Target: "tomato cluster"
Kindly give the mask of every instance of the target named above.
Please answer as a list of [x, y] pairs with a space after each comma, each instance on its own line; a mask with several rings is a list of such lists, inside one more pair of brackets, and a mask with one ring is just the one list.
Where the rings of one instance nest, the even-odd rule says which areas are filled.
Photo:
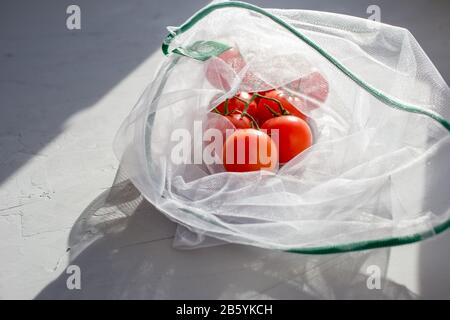
[[[328, 94], [328, 84], [324, 77], [318, 72], [314, 72], [305, 77], [300, 78], [288, 84], [284, 87], [261, 92], [240, 92], [216, 106], [212, 111], [220, 114], [233, 124], [236, 129], [225, 141], [222, 152], [223, 163], [226, 171], [231, 172], [240, 172], [257, 171], [262, 169], [273, 170], [278, 164], [283, 165], [312, 145], [313, 139], [307, 116], [300, 111], [298, 107], [310, 110], [319, 106], [316, 102], [324, 102]], [[234, 72], [239, 73], [245, 66], [245, 62], [237, 49], [233, 48], [223, 53], [207, 65], [206, 76], [209, 82], [215, 87], [228, 90], [231, 86], [223, 72], [223, 63], [232, 68]], [[260, 81], [252, 74], [248, 72], [244, 75], [244, 81]], [[304, 96], [312, 99], [304, 99]], [[291, 94], [296, 92], [300, 95]]]

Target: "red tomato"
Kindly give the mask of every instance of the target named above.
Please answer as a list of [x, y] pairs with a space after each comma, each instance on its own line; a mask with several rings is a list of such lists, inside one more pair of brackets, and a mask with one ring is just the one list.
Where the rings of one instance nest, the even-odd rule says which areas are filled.
[[[269, 136], [272, 136], [277, 144], [279, 155], [279, 160], [280, 164], [284, 164], [312, 145], [312, 135], [309, 125], [302, 119], [295, 116], [280, 116], [268, 120], [262, 125], [261, 129], [266, 129]], [[272, 135], [276, 134], [276, 128], [278, 131], [278, 140]]]
[[242, 56], [237, 48], [230, 48], [216, 57], [221, 60], [215, 59], [211, 59], [207, 61], [206, 68], [206, 76], [208, 80], [214, 87], [228, 91], [230, 88], [231, 75], [229, 73], [229, 67], [235, 72], [233, 73], [238, 73], [244, 68], [246, 64]]
[[[288, 89], [315, 100], [319, 102], [325, 102], [328, 96], [329, 90], [329, 86], [328, 82], [322, 75], [322, 74], [316, 71], [308, 75], [297, 80], [293, 81], [286, 86]], [[305, 99], [306, 106], [311, 109], [317, 108], [319, 106], [311, 100]]]
[[[252, 72], [251, 71], [247, 71], [242, 80], [240, 87], [243, 90], [250, 92], [256, 92], [262, 88], [266, 88], [270, 87], [270, 86]], [[256, 100], [257, 101], [258, 97]]]
[[[206, 77], [211, 84], [215, 87], [226, 91], [230, 90], [230, 83], [237, 73], [238, 75], [246, 65], [246, 63], [240, 52], [237, 48], [231, 48], [217, 56], [218, 59], [209, 59], [206, 65]], [[241, 87], [244, 90], [254, 90], [255, 88], [259, 88], [263, 86], [267, 87], [267, 85], [253, 73], [248, 70], [244, 75], [240, 74], [243, 77]]]
[[304, 104], [302, 100], [296, 97], [292, 97], [286, 94], [279, 90], [274, 89], [264, 93], [264, 97], [260, 98], [257, 107], [257, 111], [255, 117], [259, 124], [264, 124], [268, 120], [274, 117], [272, 113], [266, 106], [270, 108], [281, 115], [285, 115], [282, 110], [281, 111], [279, 105], [275, 101], [263, 98], [265, 97], [275, 99], [279, 101], [284, 109], [288, 112], [287, 114], [293, 115], [306, 120], [306, 116], [301, 112], [297, 108], [294, 104], [300, 105]]
[[[243, 112], [245, 107], [245, 105], [244, 101], [249, 101], [251, 97], [250, 93], [244, 92], [240, 92], [242, 93], [238, 93], [235, 97], [228, 99], [228, 113], [225, 112], [225, 105], [226, 101], [223, 102], [216, 107], [217, 111], [223, 115], [227, 115], [236, 110]], [[251, 115], [251, 116], [255, 116], [257, 112], [257, 105], [255, 101], [252, 101], [249, 105], [248, 110], [247, 108], [247, 113]]]
[[[218, 147], [215, 147], [215, 155], [218, 159], [222, 159], [222, 152], [223, 144], [227, 136], [227, 132], [229, 134], [233, 133], [236, 129], [232, 122], [228, 120], [226, 116], [221, 115], [217, 113], [209, 112], [211, 113], [207, 113], [203, 119], [203, 129], [202, 138], [204, 138], [203, 144], [203, 148], [207, 148], [212, 142]], [[216, 136], [217, 132], [217, 129], [220, 133], [219, 137]], [[217, 163], [218, 167], [220, 167], [219, 160]], [[218, 139], [216, 142], [216, 138]]]
[[223, 147], [223, 164], [226, 171], [231, 172], [244, 172], [264, 170], [274, 170], [278, 163], [278, 157], [276, 145], [270, 137], [264, 132], [254, 129], [240, 129], [235, 131], [232, 135], [227, 138]]
[[252, 123], [251, 119], [238, 113], [234, 113], [225, 117], [238, 129], [243, 129], [252, 128]]

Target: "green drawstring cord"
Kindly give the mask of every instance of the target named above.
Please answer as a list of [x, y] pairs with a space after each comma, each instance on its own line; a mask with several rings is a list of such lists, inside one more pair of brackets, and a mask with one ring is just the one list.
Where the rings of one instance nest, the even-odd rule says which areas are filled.
[[165, 55], [169, 55], [169, 47], [172, 40], [177, 36], [187, 31], [191, 28], [199, 21], [214, 11], [219, 9], [228, 8], [238, 8], [245, 9], [256, 12], [265, 16], [286, 29], [308, 45], [329, 61], [358, 85], [374, 97], [385, 104], [394, 108], [413, 113], [423, 114], [437, 121], [450, 132], [450, 123], [439, 114], [431, 110], [402, 102], [388, 96], [382, 92], [371, 86], [354, 74], [341, 63], [313, 41], [286, 22], [280, 18], [261, 8], [248, 3], [237, 1], [229, 1], [208, 5], [200, 10], [178, 28], [166, 36], [162, 45], [162, 50]]

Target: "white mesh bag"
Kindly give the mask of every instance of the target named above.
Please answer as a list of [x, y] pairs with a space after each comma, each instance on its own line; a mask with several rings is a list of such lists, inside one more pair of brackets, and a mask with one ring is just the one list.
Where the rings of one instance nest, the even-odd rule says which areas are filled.
[[[265, 9], [241, 2], [213, 2], [177, 28], [172, 28], [163, 45], [166, 57], [156, 76], [121, 127], [115, 142], [115, 151], [129, 177], [145, 198], [168, 217], [181, 225], [177, 245], [196, 246], [204, 236], [223, 241], [304, 253], [330, 253], [396, 245], [418, 241], [445, 230], [449, 226], [450, 190], [450, 89], [411, 34], [405, 29], [358, 18], [330, 13], [297, 10]], [[292, 92], [303, 102], [295, 106], [307, 115], [313, 131], [314, 144], [272, 174], [257, 172], [238, 173], [226, 172], [219, 166], [202, 163], [174, 163], [171, 158], [174, 147], [173, 132], [180, 128], [195, 135], [195, 121], [211, 120], [213, 106], [240, 91], [256, 92], [277, 88], [293, 89], [288, 86], [300, 78], [306, 78], [318, 73], [326, 82], [326, 99], [301, 90]], [[238, 48], [246, 64], [238, 69], [224, 62], [214, 51], [224, 46]], [[204, 71], [212, 64], [218, 66], [222, 87], [207, 79]], [[193, 155], [203, 145], [193, 142], [191, 146]]]

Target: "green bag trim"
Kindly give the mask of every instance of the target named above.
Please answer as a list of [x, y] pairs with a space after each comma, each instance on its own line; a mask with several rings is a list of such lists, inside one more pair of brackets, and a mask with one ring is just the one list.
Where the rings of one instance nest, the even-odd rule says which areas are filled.
[[[257, 6], [248, 3], [237, 1], [228, 1], [209, 5], [201, 9], [179, 27], [166, 36], [162, 44], [162, 51], [166, 56], [173, 52], [180, 53], [178, 48], [169, 53], [169, 48], [170, 44], [175, 37], [191, 29], [196, 23], [215, 10], [226, 8], [238, 8], [245, 9], [256, 12], [267, 17], [286, 29], [308, 45], [329, 61], [358, 85], [374, 97], [383, 103], [391, 107], [408, 112], [421, 114], [429, 117], [438, 122], [446, 129], [450, 132], [450, 123], [439, 114], [431, 110], [402, 102], [392, 98], [368, 84], [353, 73], [335, 58], [325, 51], [325, 50], [295, 28], [280, 18]], [[307, 254], [326, 254], [347, 252], [408, 244], [420, 241], [428, 238], [447, 230], [450, 226], [450, 218], [448, 220], [436, 226], [429, 230], [423, 232], [405, 236], [379, 239], [349, 243], [315, 247], [294, 248], [286, 250], [287, 252]]]
[[175, 48], [172, 52], [201, 61], [205, 61], [214, 56], [216, 56], [231, 48], [231, 46], [219, 42], [213, 41], [197, 41], [192, 45], [186, 48], [181, 47]]

